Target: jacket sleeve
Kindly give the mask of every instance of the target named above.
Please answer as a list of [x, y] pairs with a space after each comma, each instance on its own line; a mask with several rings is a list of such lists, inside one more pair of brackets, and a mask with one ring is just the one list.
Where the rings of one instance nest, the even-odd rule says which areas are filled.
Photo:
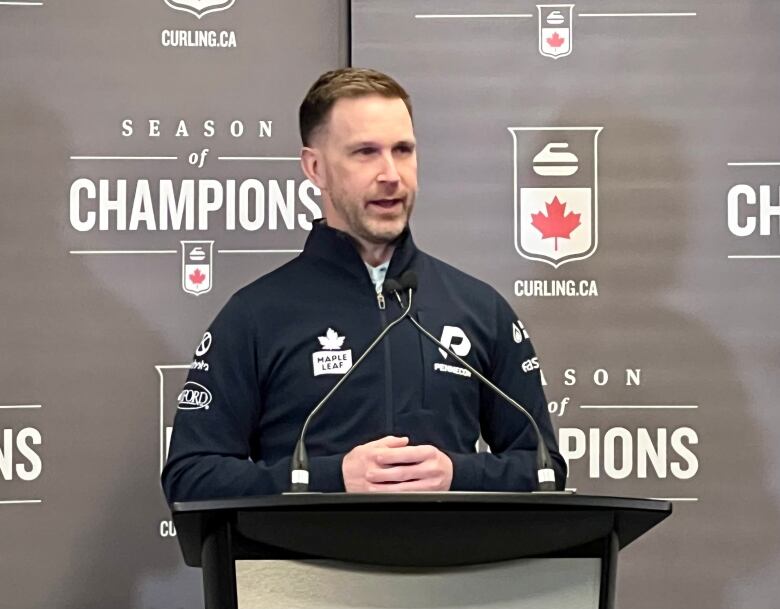
[[[529, 491], [537, 489], [536, 449], [537, 441], [533, 428], [524, 415], [487, 387], [481, 387], [480, 422], [482, 436], [491, 449], [491, 453], [448, 453], [453, 462], [452, 490], [511, 491]], [[486, 376], [530, 413], [539, 427], [552, 458], [557, 488], [564, 489], [567, 473], [566, 464], [559, 451], [541, 382], [539, 361], [526, 331], [507, 302], [496, 293], [496, 308], [491, 359], [491, 368]]]
[[[191, 369], [181, 394], [174, 422], [168, 459], [162, 474], [162, 484], [168, 502], [187, 501], [281, 493], [289, 489], [290, 457], [271, 464], [252, 462], [250, 442], [264, 407], [261, 397], [262, 376], [256, 328], [239, 297], [234, 295], [214, 320], [195, 355], [201, 366]], [[343, 454], [310, 458], [310, 468], [313, 491], [344, 491], [341, 468]]]

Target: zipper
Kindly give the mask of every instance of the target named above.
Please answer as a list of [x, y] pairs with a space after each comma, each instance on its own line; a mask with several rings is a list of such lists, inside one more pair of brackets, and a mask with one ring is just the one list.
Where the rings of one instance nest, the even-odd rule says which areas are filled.
[[[386, 435], [392, 435], [394, 428], [394, 414], [392, 373], [391, 358], [392, 354], [389, 336], [385, 336], [383, 340], [384, 370], [385, 384], [384, 391], [385, 413], [385, 423]], [[379, 288], [372, 282], [373, 277], [365, 277], [375, 290], [379, 316], [380, 328], [385, 328], [387, 324], [386, 299], [382, 291], [381, 284]]]
[[[394, 427], [394, 413], [392, 383], [392, 376], [391, 357], [392, 355], [389, 335], [383, 338], [384, 371], [385, 385], [384, 389], [385, 413], [385, 430], [386, 435], [392, 435]], [[387, 323], [386, 300], [381, 290], [376, 290], [376, 297], [379, 315], [380, 328], [386, 327]]]
[[[392, 371], [391, 360], [392, 354], [390, 342], [390, 336], [386, 335], [383, 340], [385, 388], [385, 415], [386, 435], [392, 435], [394, 430], [394, 415]], [[384, 304], [384, 297], [378, 293], [380, 323], [382, 327], [386, 327], [387, 323], [387, 317]]]

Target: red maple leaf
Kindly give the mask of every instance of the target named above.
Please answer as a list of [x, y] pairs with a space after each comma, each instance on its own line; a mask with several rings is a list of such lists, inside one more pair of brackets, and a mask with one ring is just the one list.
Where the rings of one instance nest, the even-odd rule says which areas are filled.
[[563, 45], [566, 39], [560, 36], [556, 30], [552, 36], [546, 39], [546, 41], [552, 48], [557, 48]]
[[531, 224], [542, 233], [542, 239], [555, 238], [555, 251], [557, 251], [558, 238], [570, 238], [570, 234], [580, 225], [580, 218], [581, 214], [572, 212], [565, 214], [566, 203], [562, 204], [556, 195], [551, 203], [545, 203], [546, 207], [547, 215], [542, 212], [531, 214], [532, 220]]
[[198, 285], [202, 283], [206, 279], [206, 275], [201, 272], [198, 267], [194, 272], [188, 276], [193, 284]]

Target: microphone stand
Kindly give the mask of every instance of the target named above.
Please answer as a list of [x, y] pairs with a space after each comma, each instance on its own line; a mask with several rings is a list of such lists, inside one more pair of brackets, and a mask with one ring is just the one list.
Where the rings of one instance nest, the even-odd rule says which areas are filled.
[[[445, 351], [491, 389], [525, 415], [530, 422], [537, 436], [537, 451], [536, 455], [537, 467], [537, 491], [546, 492], [553, 492], [557, 491], [551, 457], [540, 430], [536, 422], [530, 412], [483, 375], [477, 370], [440, 341], [426, 329], [411, 315], [403, 314], [406, 318], [425, 336]], [[403, 300], [399, 291], [408, 285], [408, 294], [409, 306], [405, 307], [408, 313], [411, 303], [413, 290], [416, 286], [416, 277], [411, 277], [411, 273], [406, 282], [404, 276], [401, 277], [400, 284], [393, 292], [402, 308], [404, 308]]]
[[316, 415], [340, 387], [391, 329], [409, 315], [412, 304], [411, 293], [407, 307], [402, 306], [403, 312], [401, 316], [389, 323], [360, 356], [351, 367], [319, 402], [308, 415], [303, 426], [294, 450], [291, 462], [291, 484], [289, 493], [309, 492], [309, 462], [304, 439], [310, 423]]

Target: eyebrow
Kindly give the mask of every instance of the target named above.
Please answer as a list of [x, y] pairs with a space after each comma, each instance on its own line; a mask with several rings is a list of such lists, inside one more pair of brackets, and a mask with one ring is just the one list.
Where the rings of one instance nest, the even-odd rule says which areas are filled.
[[[380, 143], [373, 141], [360, 141], [353, 143], [347, 144], [347, 148], [352, 149], [359, 149], [365, 147], [381, 147]], [[403, 140], [396, 141], [393, 145], [393, 147], [403, 145], [413, 147], [417, 146], [414, 140], [403, 139]]]

